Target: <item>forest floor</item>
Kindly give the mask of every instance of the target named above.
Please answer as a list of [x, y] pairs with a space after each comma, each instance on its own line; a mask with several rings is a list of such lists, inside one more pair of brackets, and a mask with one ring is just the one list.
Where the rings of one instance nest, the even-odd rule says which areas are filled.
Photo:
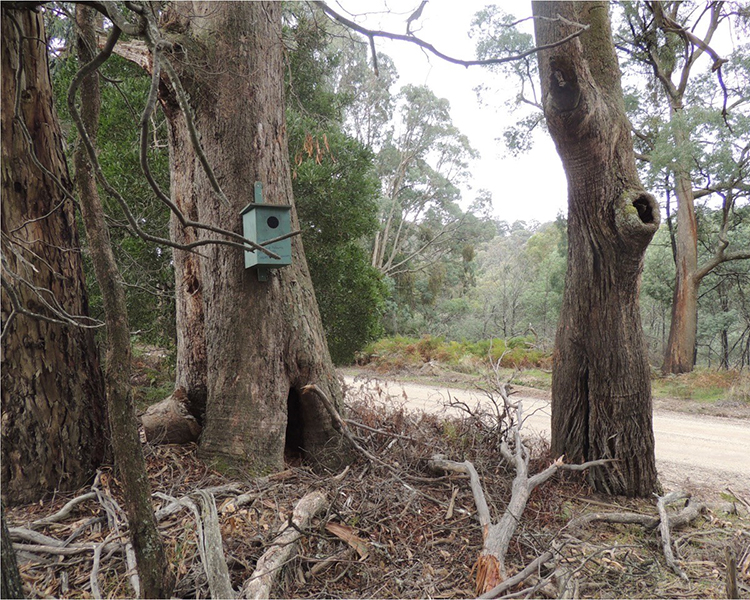
[[[185, 506], [176, 512], [159, 511], [159, 523], [178, 582], [175, 598], [209, 598], [209, 589], [199, 550], [199, 530], [190, 503], [198, 489], [209, 489], [217, 505], [224, 550], [234, 590], [250, 577], [260, 556], [275, 545], [278, 530], [286, 525], [296, 503], [312, 489], [326, 492], [326, 509], [303, 531], [297, 551], [280, 572], [271, 596], [282, 598], [474, 598], [475, 565], [482, 547], [482, 534], [467, 477], [460, 475], [436, 475], [427, 468], [427, 460], [437, 452], [455, 461], [471, 460], [479, 474], [494, 520], [507, 508], [514, 472], [500, 454], [499, 441], [506, 425], [490, 415], [473, 411], [455, 416], [411, 412], [381, 393], [363, 391], [347, 395], [347, 426], [377, 462], [357, 454], [349, 467], [338, 473], [321, 472], [303, 464], [266, 477], [224, 476], [196, 458], [196, 446], [144, 446], [157, 510], [169, 506], [174, 498], [185, 498]], [[556, 476], [533, 491], [510, 546], [507, 561], [511, 575], [550, 548], [554, 556], [517, 587], [504, 591], [511, 596], [558, 597], [564, 587], [572, 597], [603, 598], [724, 598], [729, 564], [735, 564], [740, 597], [750, 596], [750, 497], [726, 493], [721, 502], [707, 503], [698, 494], [670, 508], [670, 516], [694, 506], [699, 517], [672, 530], [672, 545], [685, 578], [674, 573], [666, 563], [656, 522], [656, 499], [638, 500], [594, 494], [581, 475]], [[127, 527], [110, 500], [122, 504], [120, 486], [112, 469], [104, 468], [92, 487], [30, 505], [6, 509], [28, 597], [42, 598], [134, 597], [124, 553], [115, 529]], [[536, 435], [526, 440], [531, 449], [530, 472], [539, 472], [552, 462], [546, 442]], [[612, 512], [653, 518], [650, 526], [593, 521], [581, 524], [595, 513], [605, 519]], [[75, 496], [84, 497], [66, 518], [46, 526], [33, 523], [54, 513]], [[49, 539], [22, 537], [19, 528], [46, 535]], [[108, 540], [111, 545], [102, 547], [94, 570], [94, 549]]]

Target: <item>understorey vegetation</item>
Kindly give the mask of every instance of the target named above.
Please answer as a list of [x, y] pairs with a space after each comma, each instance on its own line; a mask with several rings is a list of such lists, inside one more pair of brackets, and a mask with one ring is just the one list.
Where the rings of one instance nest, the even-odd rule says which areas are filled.
[[[470, 408], [450, 417], [409, 412], [398, 404], [403, 398], [364, 392], [356, 385], [350, 390], [345, 425], [361, 450], [355, 462], [338, 472], [321, 472], [290, 463], [285, 470], [266, 477], [224, 477], [196, 457], [196, 446], [146, 445], [145, 452], [158, 526], [178, 581], [173, 598], [208, 597], [218, 589], [242, 598], [256, 585], [271, 597], [329, 598], [334, 597], [475, 598], [483, 538], [472, 480], [454, 468], [471, 464], [483, 492], [492, 522], [502, 521], [514, 494], [515, 460], [509, 461], [503, 450], [515, 453], [512, 420]], [[516, 575], [536, 559], [536, 566], [492, 597], [521, 593], [539, 597], [558, 597], [563, 592], [581, 597], [673, 598], [680, 596], [711, 598], [726, 596], [728, 566], [734, 563], [738, 588], [746, 594], [750, 583], [750, 554], [747, 498], [727, 492], [708, 505], [697, 498], [683, 498], [667, 507], [678, 572], [669, 565], [662, 548], [657, 501], [601, 497], [588, 486], [585, 474], [561, 471], [533, 489], [510, 538], [503, 561], [509, 575]], [[7, 515], [25, 589], [32, 597], [133, 597], [136, 583], [128, 563], [127, 526], [121, 511], [122, 487], [111, 468], [102, 468], [93, 484], [46, 501], [8, 509]], [[525, 442], [529, 477], [556, 465], [546, 442], [533, 437]], [[293, 544], [294, 550], [270, 573], [258, 569], [274, 557], [274, 552]], [[225, 565], [225, 588], [221, 587], [216, 561]], [[316, 507], [301, 525], [305, 507]], [[495, 392], [495, 400], [503, 407], [503, 397]]]

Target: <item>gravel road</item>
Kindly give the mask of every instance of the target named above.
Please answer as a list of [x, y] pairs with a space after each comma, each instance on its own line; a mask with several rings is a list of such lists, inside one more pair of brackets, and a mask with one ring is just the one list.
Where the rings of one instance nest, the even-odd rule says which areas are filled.
[[[698, 494], [715, 496], [729, 488], [745, 497], [750, 493], [750, 421], [746, 420], [694, 415], [665, 411], [654, 411], [654, 426], [657, 465], [661, 482], [668, 490], [681, 489]], [[451, 398], [467, 403], [471, 406], [487, 401], [478, 392], [377, 379], [363, 379], [346, 376], [347, 394], [371, 391], [384, 402], [401, 404], [410, 410], [458, 414], [458, 410], [446, 406]], [[529, 416], [525, 424], [525, 431], [549, 437], [550, 428], [549, 401], [514, 395], [514, 399], [523, 399], [524, 413]]]

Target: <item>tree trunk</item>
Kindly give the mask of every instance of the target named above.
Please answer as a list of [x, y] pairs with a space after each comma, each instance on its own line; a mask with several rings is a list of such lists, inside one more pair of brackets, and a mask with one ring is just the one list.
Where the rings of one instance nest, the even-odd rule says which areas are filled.
[[[124, 503], [129, 525], [129, 533], [135, 552], [142, 598], [165, 598], [171, 596], [173, 581], [160, 535], [157, 529], [151, 501], [151, 489], [147, 473], [132, 394], [130, 333], [124, 285], [116, 263], [93, 169], [83, 143], [79, 140], [74, 156], [76, 179], [83, 220], [90, 246], [94, 270], [101, 289], [107, 330], [107, 348], [105, 378], [113, 452], [123, 489]], [[98, 127], [100, 104], [98, 73], [94, 72], [81, 81], [81, 121], [93, 143]], [[89, 64], [93, 58], [96, 41], [93, 9], [79, 3], [76, 7], [76, 21], [79, 31], [78, 47], [79, 59], [82, 64]], [[75, 115], [75, 77], [68, 100], [71, 115]]]
[[[107, 447], [104, 385], [93, 330], [50, 322], [13, 312], [13, 294], [24, 309], [55, 318], [44, 304], [49, 303], [72, 315], [87, 316], [88, 303], [73, 204], [54, 180], [71, 189], [57, 116], [53, 108], [42, 14], [2, 6], [2, 221], [3, 288], [2, 301], [2, 493], [7, 502], [34, 502], [49, 492], [75, 490], [91, 478], [106, 456]], [[28, 142], [19, 121], [13, 119], [16, 96], [20, 96], [19, 115], [31, 135], [33, 151], [46, 173], [34, 164]], [[22, 90], [15, 88], [20, 61]]]
[[[207, 400], [207, 363], [204, 324], [203, 290], [201, 270], [203, 264], [197, 254], [176, 249], [173, 253], [176, 282], [176, 331], [177, 337], [176, 370], [176, 390], [184, 389], [187, 399], [186, 407], [201, 426], [204, 420]], [[201, 167], [194, 159], [188, 130], [180, 113], [176, 98], [167, 93], [162, 93], [163, 105], [169, 121], [171, 197], [174, 203], [189, 220], [199, 221], [196, 197], [190, 186]], [[173, 241], [182, 244], [194, 243], [199, 237], [193, 228], [184, 228], [177, 217], [172, 213], [170, 223], [170, 235]]]
[[[696, 276], [698, 265], [697, 240], [697, 221], [694, 205], [694, 197], [690, 173], [675, 169], [675, 192], [678, 199], [677, 222], [675, 241], [676, 275], [672, 306], [670, 329], [662, 371], [666, 374], [678, 374], [693, 371], [697, 334], [697, 311], [700, 280]], [[677, 127], [675, 133], [675, 143], [678, 148], [688, 143], [687, 135]]]
[[[204, 336], [197, 325], [184, 328], [179, 365], [190, 365], [190, 345], [205, 345], [207, 406], [199, 453], [219, 465], [238, 466], [256, 473], [282, 468], [286, 458], [309, 458], [315, 465], [336, 466], [346, 459], [339, 446], [341, 439], [316, 395], [300, 392], [304, 385], [315, 383], [339, 405], [343, 396], [328, 351], [300, 237], [292, 238], [293, 265], [270, 272], [268, 281], [260, 282], [254, 270], [245, 270], [243, 252], [226, 246], [201, 247], [200, 272], [176, 260], [177, 294], [187, 295], [191, 286], [201, 293], [204, 318]], [[201, 221], [241, 233], [240, 211], [253, 199], [254, 182], [263, 182], [264, 203], [293, 205], [283, 98], [283, 53], [281, 30], [281, 3], [176, 2], [164, 17], [185, 52], [172, 57], [188, 89], [205, 152], [229, 201], [229, 206], [218, 199], [197, 161], [181, 116], [167, 108], [171, 129], [172, 197], [187, 207], [192, 202]], [[292, 229], [299, 227], [295, 211], [292, 207]], [[183, 307], [191, 301], [183, 297]]]
[[645, 192], [638, 179], [628, 123], [624, 110], [619, 70], [611, 36], [607, 4], [602, 2], [534, 2], [536, 45], [550, 44], [573, 32], [575, 28], [556, 19], [559, 14], [571, 21], [589, 25], [589, 29], [570, 43], [538, 53], [546, 119], [567, 175], [569, 200], [568, 235], [568, 262], [564, 296], [554, 355], [552, 398], [552, 451], [572, 463], [613, 457], [617, 463], [592, 470], [592, 482], [599, 491], [632, 496], [649, 496], [657, 487], [649, 371], [638, 301], [644, 253], [659, 224], [659, 209], [654, 197]]
[[16, 557], [6, 522], [4, 508], [0, 502], [0, 510], [1, 528], [0, 543], [1, 547], [0, 556], [0, 569], [1, 573], [0, 586], [0, 598], [7, 599], [17, 599], [24, 598], [22, 580], [18, 569]]

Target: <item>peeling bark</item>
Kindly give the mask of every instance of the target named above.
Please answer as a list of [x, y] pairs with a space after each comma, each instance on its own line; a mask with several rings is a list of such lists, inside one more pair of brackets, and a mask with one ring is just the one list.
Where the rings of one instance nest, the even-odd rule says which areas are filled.
[[[675, 192], [678, 199], [677, 221], [675, 241], [676, 253], [676, 275], [669, 334], [662, 371], [666, 373], [678, 374], [692, 371], [694, 367], [697, 331], [698, 295], [700, 280], [696, 275], [698, 270], [697, 221], [694, 204], [694, 196], [690, 174], [677, 170], [675, 174]], [[678, 129], [675, 134], [677, 146], [688, 144], [687, 135]]]

